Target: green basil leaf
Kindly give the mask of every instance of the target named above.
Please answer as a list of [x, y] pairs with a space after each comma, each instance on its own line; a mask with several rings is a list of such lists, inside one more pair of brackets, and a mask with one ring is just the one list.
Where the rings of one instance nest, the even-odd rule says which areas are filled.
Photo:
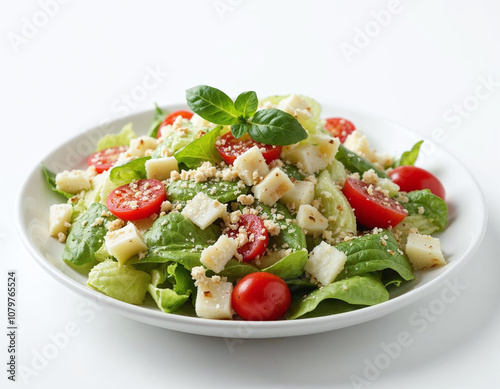
[[[401, 204], [408, 210], [408, 215], [421, 215], [427, 218], [432, 223], [438, 227], [440, 231], [444, 230], [447, 222], [448, 210], [446, 203], [439, 197], [435, 195], [428, 189], [413, 191], [405, 194], [409, 201]], [[419, 213], [419, 209], [423, 211], [423, 213]]]
[[342, 163], [345, 167], [347, 169], [353, 173], [357, 172], [361, 175], [368, 170], [373, 169], [377, 175], [381, 178], [389, 178], [387, 174], [376, 167], [370, 162], [364, 158], [346, 148], [341, 144], [336, 154], [335, 158]]
[[124, 185], [129, 183], [133, 180], [146, 179], [147, 177], [145, 166], [147, 160], [151, 159], [151, 156], [145, 156], [130, 161], [122, 165], [116, 166], [110, 171], [110, 179], [114, 184], [119, 186]]
[[105, 205], [98, 203], [93, 203], [83, 215], [74, 221], [66, 241], [62, 256], [62, 259], [68, 263], [79, 266], [86, 265], [96, 261], [95, 254], [101, 247], [104, 242], [104, 237], [108, 230], [106, 226], [107, 222], [117, 218], [110, 214]]
[[233, 125], [232, 124], [231, 130], [234, 137], [238, 139], [239, 138], [243, 136], [248, 130], [248, 125], [244, 123], [237, 123]]
[[164, 120], [170, 113], [170, 111], [163, 111], [155, 102], [155, 113], [153, 121], [148, 132], [148, 136], [155, 138], [157, 138], [158, 131], [161, 124]]
[[[355, 306], [369, 306], [378, 304], [389, 300], [389, 295], [382, 282], [370, 275], [364, 276], [356, 276], [334, 282], [319, 289], [314, 290], [305, 297], [295, 302], [290, 308], [286, 316], [287, 319], [295, 319], [315, 310], [323, 301], [331, 299], [340, 300]], [[330, 314], [344, 311], [344, 309], [339, 309], [332, 307], [332, 312], [323, 309], [323, 314]]]
[[296, 143], [306, 139], [308, 135], [306, 131], [294, 116], [275, 108], [259, 110], [252, 118], [248, 120], [250, 136], [255, 140], [264, 144], [284, 146]]
[[215, 143], [219, 134], [223, 127], [222, 126], [218, 126], [213, 129], [201, 137], [193, 141], [174, 154], [174, 156], [179, 163], [183, 163], [190, 169], [196, 168], [206, 161], [210, 162], [214, 165], [221, 161], [222, 159], [215, 146]]
[[414, 165], [418, 157], [420, 148], [423, 142], [423, 140], [421, 140], [414, 145], [410, 151], [407, 151], [403, 153], [400, 159], [396, 162], [395, 167], [404, 166], [410, 166]]
[[168, 197], [169, 201], [178, 201], [185, 202], [192, 199], [200, 192], [207, 194], [209, 197], [222, 203], [227, 203], [231, 201], [236, 201], [241, 194], [247, 194], [249, 190], [249, 187], [238, 188], [238, 182], [221, 181], [217, 182], [213, 181], [199, 183], [188, 180], [176, 180], [170, 184], [167, 188]]
[[238, 115], [234, 104], [230, 97], [218, 89], [204, 85], [201, 85], [191, 88], [186, 91], [186, 97], [187, 103], [191, 110], [204, 119], [216, 124], [225, 125], [231, 125], [239, 122]]
[[56, 184], [56, 174], [52, 172], [42, 163], [41, 165], [44, 176], [50, 188], [55, 192], [69, 199], [75, 196], [74, 194], [71, 194], [57, 189]]
[[289, 177], [294, 178], [297, 180], [302, 181], [306, 178], [306, 176], [300, 172], [300, 171], [295, 165], [286, 163], [281, 167], [281, 170], [289, 176]]
[[256, 113], [258, 106], [258, 99], [256, 93], [253, 91], [242, 92], [236, 99], [235, 102], [235, 107], [239, 114], [245, 119], [252, 117]]

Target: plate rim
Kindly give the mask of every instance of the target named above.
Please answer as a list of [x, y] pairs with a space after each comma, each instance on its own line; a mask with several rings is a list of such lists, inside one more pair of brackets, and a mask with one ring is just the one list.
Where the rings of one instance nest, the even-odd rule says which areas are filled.
[[[173, 313], [164, 313], [158, 310], [130, 304], [117, 300], [81, 284], [61, 271], [36, 250], [32, 244], [23, 220], [23, 195], [26, 191], [31, 177], [40, 173], [40, 163], [57, 150], [74, 142], [75, 138], [96, 130], [102, 126], [96, 125], [73, 136], [50, 150], [25, 176], [25, 180], [18, 191], [16, 205], [16, 226], [24, 246], [36, 263], [53, 278], [77, 294], [95, 302], [121, 315], [149, 324], [181, 332], [201, 335], [242, 339], [299, 336], [320, 333], [364, 323], [390, 314], [421, 299], [434, 291], [469, 262], [482, 243], [486, 230], [488, 219], [483, 193], [475, 178], [464, 164], [444, 147], [436, 146], [439, 151], [459, 165], [468, 176], [476, 185], [479, 203], [474, 206], [482, 211], [478, 213], [480, 229], [476, 231], [472, 242], [461, 255], [457, 263], [425, 284], [379, 304], [348, 312], [318, 317], [293, 320], [284, 320], [265, 322], [258, 322], [234, 320], [221, 321], [181, 315]], [[370, 111], [332, 102], [320, 104], [328, 109], [345, 110], [391, 124], [412, 137], [420, 135], [406, 126]], [[154, 107], [114, 117], [109, 120], [110, 124], [126, 119], [133, 121], [135, 117], [139, 117], [149, 113], [154, 114]], [[170, 104], [157, 104], [163, 109], [181, 109], [188, 106], [184, 103], [174, 103]]]

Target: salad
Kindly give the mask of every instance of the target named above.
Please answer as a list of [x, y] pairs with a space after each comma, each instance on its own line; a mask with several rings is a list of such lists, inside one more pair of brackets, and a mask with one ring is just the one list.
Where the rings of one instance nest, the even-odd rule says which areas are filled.
[[431, 173], [415, 166], [422, 140], [396, 158], [378, 153], [371, 148], [365, 135], [349, 120], [339, 117], [322, 119], [320, 105], [311, 98], [297, 95], [273, 96], [259, 100], [255, 92], [243, 92], [234, 100], [218, 89], [203, 85], [185, 91], [189, 110], [166, 112], [157, 107], [147, 136], [137, 136], [130, 122], [119, 133], [106, 135], [98, 142], [96, 152], [87, 158], [88, 169], [75, 169], [54, 173], [41, 165], [48, 185], [67, 201], [50, 207], [49, 234], [64, 244], [62, 259], [70, 266], [88, 275], [88, 286], [116, 299], [132, 304], [156, 304], [161, 311], [214, 319], [274, 320], [322, 316], [353, 310], [387, 301], [391, 290], [415, 279], [417, 272], [446, 264], [438, 238], [430, 236], [445, 229], [448, 214], [443, 184]]

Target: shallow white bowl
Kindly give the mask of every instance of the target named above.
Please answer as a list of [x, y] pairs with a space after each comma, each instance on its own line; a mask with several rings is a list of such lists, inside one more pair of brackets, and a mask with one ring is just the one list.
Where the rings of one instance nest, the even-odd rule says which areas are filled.
[[[417, 274], [417, 279], [394, 291], [390, 300], [378, 305], [340, 314], [315, 318], [281, 321], [264, 322], [220, 321], [163, 313], [153, 306], [135, 306], [108, 297], [86, 286], [86, 277], [80, 274], [61, 260], [63, 245], [48, 236], [48, 221], [49, 205], [64, 201], [48, 188], [42, 174], [39, 162], [35, 165], [20, 193], [18, 204], [18, 224], [23, 242], [37, 263], [56, 280], [81, 295], [107, 307], [120, 314], [148, 324], [183, 332], [203, 335], [234, 338], [262, 338], [296, 336], [324, 332], [361, 323], [384, 316], [413, 303], [439, 287], [471, 258], [478, 247], [484, 234], [487, 217], [482, 195], [475, 180], [461, 163], [447, 152], [437, 147], [432, 150], [423, 153], [417, 162], [418, 166], [428, 169], [439, 177], [446, 189], [449, 212], [448, 228], [440, 235], [442, 247], [448, 262], [446, 266]], [[153, 109], [115, 120], [104, 127], [93, 128], [63, 144], [47, 155], [44, 161], [48, 168], [56, 172], [65, 169], [86, 167], [86, 157], [94, 151], [99, 138], [106, 133], [117, 132], [126, 123], [133, 122], [136, 133], [141, 135], [147, 132], [153, 117]], [[421, 138], [402, 126], [376, 116], [341, 107], [324, 105], [323, 117], [339, 116], [348, 118], [367, 135], [373, 147], [382, 152], [398, 156]], [[165, 107], [171, 110], [186, 109], [183, 105]]]

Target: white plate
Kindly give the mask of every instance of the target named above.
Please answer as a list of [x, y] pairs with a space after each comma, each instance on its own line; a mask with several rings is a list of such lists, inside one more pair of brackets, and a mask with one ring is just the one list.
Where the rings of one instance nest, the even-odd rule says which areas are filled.
[[[324, 332], [365, 322], [389, 314], [414, 302], [443, 285], [446, 280], [469, 260], [478, 247], [485, 231], [487, 217], [482, 195], [476, 182], [463, 165], [444, 150], [437, 148], [419, 159], [418, 165], [435, 173], [446, 188], [449, 213], [448, 228], [439, 236], [448, 264], [443, 267], [417, 274], [417, 279], [398, 289], [387, 302], [355, 311], [322, 317], [287, 321], [262, 322], [220, 321], [163, 313], [152, 306], [134, 306], [108, 297], [86, 286], [86, 278], [61, 260], [63, 245], [48, 236], [48, 219], [49, 205], [63, 201], [48, 188], [37, 163], [20, 193], [18, 205], [18, 223], [23, 241], [36, 262], [55, 279], [79, 294], [106, 306], [118, 313], [145, 323], [182, 332], [213, 336], [235, 338], [262, 338], [296, 336]], [[116, 120], [104, 128], [96, 127], [72, 139], [54, 150], [43, 160], [50, 170], [59, 171], [65, 168], [85, 168], [87, 156], [94, 151], [97, 141], [104, 133], [117, 132], [125, 123], [133, 122], [136, 133], [145, 134], [153, 118], [153, 109]], [[371, 143], [377, 149], [395, 156], [410, 148], [420, 137], [401, 126], [376, 116], [345, 108], [324, 105], [323, 117], [340, 116], [348, 118], [367, 135]], [[167, 107], [172, 110], [187, 108], [181, 105]]]

